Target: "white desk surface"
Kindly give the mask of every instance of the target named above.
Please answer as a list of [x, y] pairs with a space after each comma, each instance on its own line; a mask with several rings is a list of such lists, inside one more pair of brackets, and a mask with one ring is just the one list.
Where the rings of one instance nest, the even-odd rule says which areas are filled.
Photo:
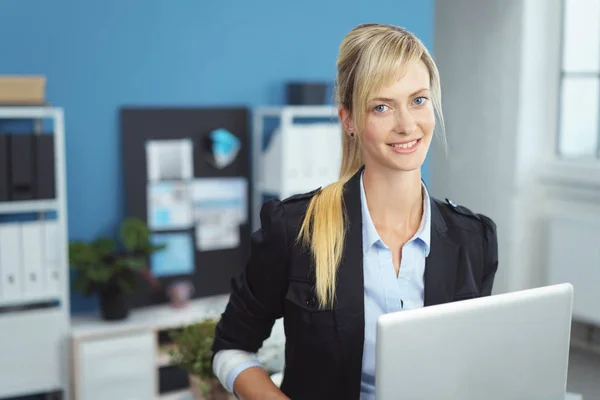
[[218, 317], [224, 311], [229, 298], [229, 294], [193, 299], [186, 308], [177, 309], [165, 304], [141, 308], [132, 310], [127, 319], [120, 321], [104, 321], [97, 315], [74, 315], [71, 320], [71, 336], [75, 339], [81, 339], [90, 336], [114, 334], [145, 329], [167, 329], [192, 323], [204, 318]]

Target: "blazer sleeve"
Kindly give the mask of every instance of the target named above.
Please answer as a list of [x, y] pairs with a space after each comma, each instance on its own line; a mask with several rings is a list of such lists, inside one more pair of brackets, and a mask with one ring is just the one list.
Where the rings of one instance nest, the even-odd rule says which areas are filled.
[[482, 282], [482, 289], [481, 296], [490, 296], [492, 291], [494, 279], [498, 268], [498, 254], [497, 231], [497, 227], [493, 220], [486, 216], [479, 214], [484, 226], [484, 259], [485, 261]]
[[263, 341], [269, 337], [275, 320], [281, 317], [283, 312], [283, 298], [285, 294], [288, 258], [287, 228], [282, 201], [275, 199], [271, 199], [264, 203], [260, 211], [261, 228], [252, 234], [251, 239], [250, 255], [243, 271], [237, 276], [232, 279], [230, 298], [225, 310], [216, 328], [215, 337], [212, 348], [214, 356], [219, 350], [229, 349], [237, 349], [255, 353], [261, 348]]

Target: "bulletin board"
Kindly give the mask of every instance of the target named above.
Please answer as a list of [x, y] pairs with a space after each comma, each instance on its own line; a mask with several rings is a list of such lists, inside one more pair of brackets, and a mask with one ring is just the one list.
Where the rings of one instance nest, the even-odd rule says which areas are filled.
[[150, 260], [150, 269], [161, 284], [160, 290], [153, 289], [147, 282], [140, 280], [141, 290], [132, 296], [131, 305], [133, 308], [169, 302], [165, 291], [174, 281], [189, 280], [195, 288], [193, 298], [229, 293], [231, 277], [242, 270], [249, 254], [251, 227], [250, 209], [251, 178], [250, 163], [249, 124], [250, 110], [244, 107], [220, 108], [169, 108], [125, 107], [120, 110], [120, 124], [124, 178], [125, 216], [132, 216], [145, 220], [151, 231], [153, 243], [166, 245], [166, 250], [155, 253]]

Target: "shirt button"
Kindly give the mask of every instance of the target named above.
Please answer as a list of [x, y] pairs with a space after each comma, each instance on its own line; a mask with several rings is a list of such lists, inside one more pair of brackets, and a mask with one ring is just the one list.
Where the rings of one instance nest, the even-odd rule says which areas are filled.
[[315, 297], [314, 296], [306, 300], [306, 305], [309, 307], [314, 308], [317, 302]]

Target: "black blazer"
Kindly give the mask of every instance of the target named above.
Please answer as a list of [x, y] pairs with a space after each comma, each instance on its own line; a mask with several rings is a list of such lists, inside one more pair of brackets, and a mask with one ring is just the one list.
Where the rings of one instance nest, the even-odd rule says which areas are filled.
[[[364, 333], [362, 226], [359, 171], [345, 186], [344, 200], [349, 222], [342, 262], [338, 270], [336, 296], [332, 310], [318, 310], [314, 289], [315, 278], [309, 253], [296, 240], [309, 201], [316, 191], [292, 197], [283, 201], [269, 199], [261, 209], [261, 228], [251, 236], [251, 254], [244, 271], [233, 279], [229, 302], [217, 327], [213, 350], [234, 349], [257, 352], [265, 339], [269, 337], [275, 320], [283, 316], [286, 339], [285, 356], [286, 365], [281, 390], [293, 400], [344, 399], [358, 399], [360, 395]], [[426, 306], [490, 295], [498, 263], [496, 227], [492, 220], [449, 201], [444, 202], [431, 198], [431, 251], [426, 260], [424, 301]]]

